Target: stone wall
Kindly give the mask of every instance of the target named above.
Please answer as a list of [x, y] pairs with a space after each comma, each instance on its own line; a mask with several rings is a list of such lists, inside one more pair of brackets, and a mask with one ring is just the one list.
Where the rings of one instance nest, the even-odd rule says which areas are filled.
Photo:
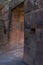
[[[6, 29], [6, 33], [4, 39], [5, 37], [5, 41], [6, 41], [8, 45], [12, 43], [9, 42], [9, 39], [11, 41], [10, 37], [12, 37], [13, 32], [10, 36], [11, 29], [13, 28], [11, 28], [12, 18], [15, 18], [11, 16], [13, 15], [11, 15], [12, 13], [12, 9], [14, 8], [23, 2], [25, 0], [13, 0], [10, 2], [7, 1], [3, 2], [2, 14], [2, 18], [4, 21]], [[19, 26], [19, 23], [17, 23], [15, 24]], [[15, 16], [16, 16], [16, 15], [15, 14]], [[21, 42], [21, 41], [20, 40], [20, 42]], [[13, 46], [14, 46], [14, 45], [13, 44]]]
[[14, 8], [23, 2], [25, 1], [23, 0], [12, 0], [10, 3], [10, 9], [13, 9]]
[[1, 47], [6, 45], [7, 42], [5, 41], [7, 41], [6, 36], [6, 30], [4, 20], [2, 18], [2, 10], [0, 10], [0, 50], [1, 48]]
[[2, 10], [0, 10], [0, 20], [2, 17]]
[[23, 8], [24, 10], [24, 4], [22, 2], [21, 4], [17, 6], [17, 7], [12, 10], [12, 17], [11, 21], [10, 34], [10, 39], [9, 37], [11, 47], [18, 48], [23, 48], [24, 46], [24, 13]]
[[22, 0], [12, 0], [10, 1], [3, 1], [2, 6], [3, 4], [2, 11], [2, 15], [3, 19], [5, 22], [6, 29], [8, 29], [10, 19], [11, 11], [11, 10], [17, 6], [25, 0], [20, 1]]
[[5, 32], [4, 37], [4, 41], [7, 43], [5, 45], [9, 44], [8, 43], [8, 32], [9, 20], [9, 3], [7, 2], [3, 2], [2, 14], [2, 19], [4, 22], [6, 31]]
[[25, 33], [25, 38], [24, 36], [25, 40], [24, 44], [25, 42], [24, 47], [24, 62], [29, 65], [43, 65], [43, 1], [41, 0], [25, 0], [24, 6], [25, 16], [25, 22], [24, 23], [25, 27], [23, 28], [25, 28], [24, 33], [25, 31], [24, 35]]
[[9, 21], [9, 13], [10, 15], [9, 10], [9, 3], [4, 3], [4, 5], [2, 9], [2, 17], [5, 23], [6, 29], [7, 30], [8, 29]]

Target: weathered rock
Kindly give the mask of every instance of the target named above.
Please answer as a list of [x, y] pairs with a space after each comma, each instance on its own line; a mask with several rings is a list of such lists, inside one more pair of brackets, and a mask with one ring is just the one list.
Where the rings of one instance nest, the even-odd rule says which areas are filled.
[[[35, 4], [39, 7], [34, 9], [34, 6], [33, 6], [33, 10], [31, 6], [29, 6], [29, 1], [28, 3], [29, 0], [25, 0], [25, 20], [24, 25], [25, 31], [24, 29], [25, 33], [24, 40], [25, 38], [24, 47], [24, 60], [26, 64], [33, 65], [43, 65], [43, 50], [42, 52], [43, 48], [43, 7], [42, 9], [43, 5], [41, 4], [42, 0], [39, 1], [39, 0], [38, 1], [36, 0]], [[34, 5], [34, 4], [34, 0], [32, 1], [30, 0], [30, 1], [32, 5]], [[40, 7], [39, 5], [40, 2]], [[30, 8], [30, 9], [29, 10], [29, 8]]]
[[35, 11], [29, 12], [31, 13], [26, 13], [25, 16], [25, 28], [43, 28], [43, 8], [41, 9], [39, 9]]
[[0, 45], [1, 47], [4, 43], [5, 45], [4, 40], [4, 24], [3, 20], [0, 20]]
[[24, 12], [29, 12], [35, 10], [42, 8], [43, 8], [43, 0], [25, 0], [24, 7]]
[[24, 12], [30, 12], [30, 11], [38, 9], [38, 7], [35, 3], [34, 1], [26, 0], [25, 0], [24, 7]]

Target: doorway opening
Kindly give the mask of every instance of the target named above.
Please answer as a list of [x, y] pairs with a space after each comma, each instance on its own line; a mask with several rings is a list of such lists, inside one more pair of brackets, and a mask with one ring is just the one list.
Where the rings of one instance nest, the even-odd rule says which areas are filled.
[[18, 48], [24, 48], [24, 3], [21, 3], [21, 4], [17, 6], [17, 7], [12, 10], [12, 16], [11, 25], [10, 38], [10, 43], [11, 47]]

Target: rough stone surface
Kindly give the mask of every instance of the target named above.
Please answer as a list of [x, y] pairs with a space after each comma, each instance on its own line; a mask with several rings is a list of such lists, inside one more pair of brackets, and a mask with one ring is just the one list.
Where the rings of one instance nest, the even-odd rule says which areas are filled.
[[25, 1], [23, 0], [12, 0], [10, 4], [10, 8], [12, 9], [19, 5], [21, 3]]
[[[31, 1], [31, 0], [25, 0], [25, 3], [24, 6], [26, 7], [24, 9], [25, 10], [25, 22], [24, 22], [24, 28], [26, 29], [24, 30], [25, 33], [24, 32], [25, 36], [24, 37], [25, 38], [25, 42], [24, 42], [24, 61], [25, 61], [25, 63], [29, 64], [29, 65], [43, 65], [43, 51], [42, 51], [43, 50], [43, 4], [42, 4], [43, 3], [42, 0], [36, 0], [35, 2], [34, 0]], [[33, 6], [33, 9], [32, 9], [32, 6]], [[34, 5], [36, 5], [34, 6]], [[30, 4], [30, 5], [29, 4]], [[35, 7], [36, 6], [36, 7]]]
[[2, 54], [0, 54], [0, 65], [25, 65], [23, 62], [23, 49], [18, 49], [14, 50], [15, 49], [12, 50]]
[[39, 9], [35, 11], [29, 12], [31, 13], [26, 13], [25, 16], [25, 25], [26, 23], [25, 27], [27, 28], [31, 27], [30, 28], [32, 27], [37, 28], [43, 28], [43, 8], [41, 9]]
[[0, 20], [0, 47], [4, 45], [5, 44], [6, 44], [5, 32], [6, 31], [5, 27], [4, 22], [3, 20]]
[[30, 11], [38, 9], [43, 8], [43, 0], [25, 0], [24, 7], [25, 5], [24, 10], [26, 12], [30, 12]]
[[[2, 5], [3, 5], [2, 10], [1, 10], [2, 15], [0, 14], [3, 20], [4, 20], [4, 23], [5, 23], [6, 33], [3, 38], [4, 38], [4, 40], [6, 42], [6, 45], [8, 48], [7, 43], [9, 45], [10, 44], [10, 47], [16, 47], [17, 48], [18, 45], [18, 48], [19, 48], [19, 45], [20, 47], [24, 47], [24, 44], [23, 43], [24, 43], [24, 39], [23, 38], [24, 38], [24, 15], [22, 14], [22, 12], [21, 12], [21, 14], [20, 14], [20, 11], [23, 11], [24, 14], [24, 10], [23, 10], [24, 8], [21, 8], [21, 6], [23, 7], [23, 5], [20, 5], [22, 2], [24, 2], [24, 0], [12, 0], [11, 2], [10, 1], [3, 1]], [[11, 11], [14, 8], [15, 11], [18, 9], [18, 15], [17, 12], [15, 13], [14, 12], [12, 13], [12, 11]], [[7, 49], [5, 48], [5, 45], [3, 49]], [[17, 9], [15, 7], [18, 6]], [[12, 18], [14, 19], [12, 20]], [[11, 35], [10, 32], [11, 32]], [[11, 14], [13, 14], [11, 15]], [[13, 17], [11, 18], [11, 17]], [[13, 21], [11, 22], [11, 21]], [[21, 21], [19, 22], [19, 21]], [[9, 39], [9, 38], [11, 38]], [[15, 46], [15, 45], [17, 45]], [[20, 6], [19, 5], [20, 5]], [[21, 22], [21, 23], [20, 23]], [[2, 47], [3, 47], [3, 46]]]
[[38, 6], [33, 2], [29, 0], [25, 0], [24, 7], [24, 12], [30, 12], [30, 11], [38, 9]]

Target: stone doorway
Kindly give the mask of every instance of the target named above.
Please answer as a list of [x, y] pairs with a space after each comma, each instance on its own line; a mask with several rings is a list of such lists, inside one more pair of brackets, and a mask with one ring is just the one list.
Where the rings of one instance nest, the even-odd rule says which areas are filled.
[[23, 48], [24, 46], [24, 3], [21, 3], [21, 4], [17, 6], [17, 7], [12, 10], [12, 16], [11, 25], [10, 38], [10, 43], [11, 47], [18, 48]]

